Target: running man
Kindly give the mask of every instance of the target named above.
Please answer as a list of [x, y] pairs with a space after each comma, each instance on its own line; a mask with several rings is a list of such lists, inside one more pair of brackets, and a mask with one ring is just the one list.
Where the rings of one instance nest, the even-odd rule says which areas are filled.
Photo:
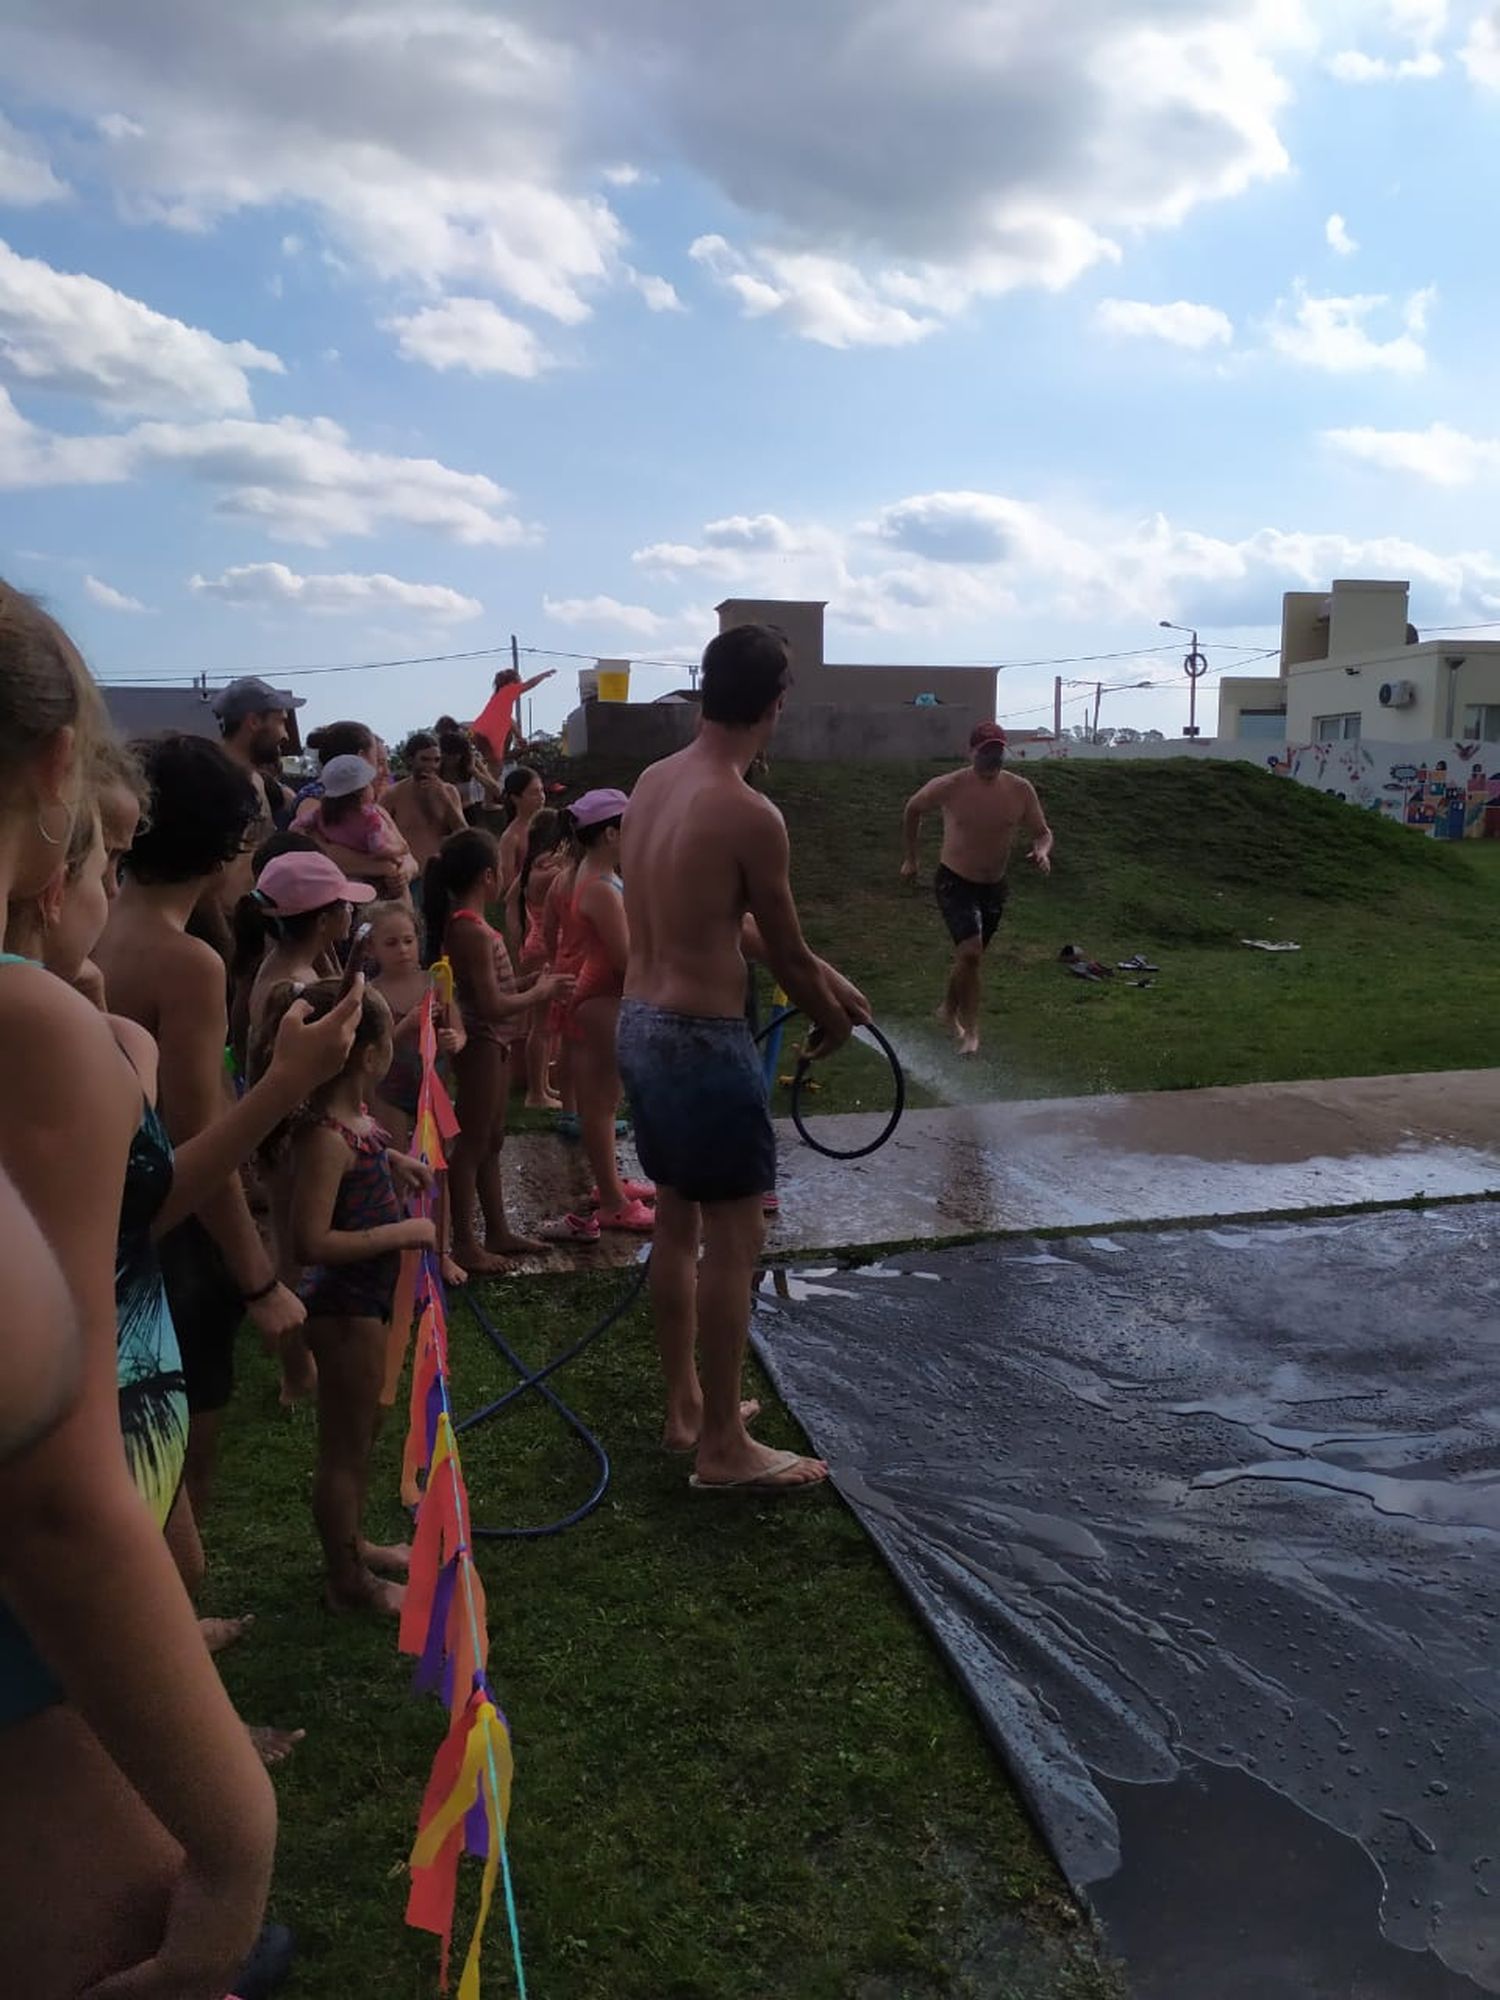
[[1030, 859], [1043, 875], [1050, 874], [1054, 838], [1033, 785], [1003, 768], [1006, 736], [997, 722], [977, 724], [970, 737], [971, 766], [930, 781], [907, 802], [903, 819], [904, 852], [901, 879], [914, 882], [918, 873], [918, 841], [923, 818], [939, 810], [943, 819], [943, 843], [934, 885], [937, 902], [955, 949], [946, 994], [937, 1013], [956, 1035], [961, 1055], [979, 1052], [980, 962], [1000, 923], [1009, 891], [1007, 872], [1018, 833], [1031, 835]]
[[629, 955], [618, 1027], [618, 1063], [631, 1101], [641, 1163], [658, 1188], [650, 1287], [667, 1403], [664, 1443], [669, 1451], [696, 1454], [695, 1489], [777, 1494], [807, 1489], [828, 1477], [825, 1463], [759, 1444], [745, 1428], [756, 1407], [739, 1401], [754, 1278], [764, 1239], [763, 1199], [775, 1180], [775, 1146], [761, 1061], [745, 1018], [746, 948], [764, 960], [815, 1030], [815, 1054], [831, 1053], [870, 1015], [864, 996], [809, 951], [789, 886], [789, 838], [780, 812], [746, 783], [746, 773], [773, 733], [791, 676], [786, 642], [768, 627], [747, 625], [719, 634], [703, 653], [701, 729], [691, 746], [645, 771], [623, 820], [621, 867], [629, 932]]

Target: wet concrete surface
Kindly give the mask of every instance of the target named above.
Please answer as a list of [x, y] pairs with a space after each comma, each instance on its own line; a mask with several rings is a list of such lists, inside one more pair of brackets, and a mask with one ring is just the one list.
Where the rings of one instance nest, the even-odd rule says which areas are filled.
[[[779, 1125], [781, 1215], [770, 1232], [770, 1253], [993, 1233], [1250, 1215], [1500, 1193], [1500, 1072], [1476, 1071], [1107, 1097], [1010, 1102], [910, 1112], [887, 1147], [865, 1161], [827, 1161], [802, 1145], [790, 1124]], [[551, 1136], [527, 1136], [508, 1141], [505, 1156], [508, 1195], [524, 1227], [578, 1205], [590, 1181], [579, 1148]], [[588, 1249], [569, 1248], [522, 1264], [523, 1269], [614, 1267], [634, 1262], [639, 1241], [616, 1237]], [[880, 1127], [880, 1116], [850, 1115], [817, 1120], [812, 1129], [837, 1146], [854, 1146]], [[629, 1173], [639, 1171], [627, 1142], [621, 1149]]]
[[1449, 2000], [1500, 1985], [1500, 1205], [999, 1244], [904, 1254], [862, 1271], [829, 1265], [768, 1273], [757, 1308], [756, 1340], [769, 1369], [968, 1692], [1075, 1887], [1092, 1898], [1142, 2000]]

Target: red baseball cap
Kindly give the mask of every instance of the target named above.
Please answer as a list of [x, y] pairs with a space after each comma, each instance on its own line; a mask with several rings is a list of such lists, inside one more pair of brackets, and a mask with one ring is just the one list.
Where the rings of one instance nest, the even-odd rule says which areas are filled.
[[997, 744], [1003, 748], [1006, 743], [1006, 732], [997, 722], [987, 721], [976, 725], [969, 738], [970, 749], [976, 749], [986, 744]]

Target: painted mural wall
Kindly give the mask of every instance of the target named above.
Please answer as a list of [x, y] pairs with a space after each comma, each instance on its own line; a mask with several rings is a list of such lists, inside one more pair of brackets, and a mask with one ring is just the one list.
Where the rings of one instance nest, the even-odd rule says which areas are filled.
[[1489, 825], [1500, 823], [1500, 742], [1377, 743], [1366, 739], [1289, 746], [1265, 759], [1269, 769], [1439, 839], [1484, 838], [1489, 809], [1497, 809]]

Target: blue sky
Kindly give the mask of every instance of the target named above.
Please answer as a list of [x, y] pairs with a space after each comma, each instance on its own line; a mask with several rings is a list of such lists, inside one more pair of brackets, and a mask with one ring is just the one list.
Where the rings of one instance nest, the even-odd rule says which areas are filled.
[[[1124, 661], [1007, 668], [1000, 713], [1043, 721], [1054, 674], [1154, 683], [1106, 695], [1105, 722], [1180, 729], [1184, 683], [1157, 619], [1200, 625], [1214, 669], [1232, 670], [1274, 639], [1280, 592], [1350, 574], [1410, 576], [1421, 626], [1500, 621], [1500, 542], [1490, 524], [1500, 465], [1500, 396], [1489, 354], [1497, 301], [1482, 228], [1497, 196], [1500, 33], [1493, 10], [1435, 0], [1072, 0], [766, 0], [754, 10], [656, 0], [271, 1], [251, 11], [210, 0], [11, 0], [0, 23], [0, 572], [48, 599], [103, 678], [291, 677], [315, 718], [357, 713], [389, 734], [483, 702], [486, 660], [320, 674], [299, 670], [520, 643], [560, 671], [534, 711], [550, 727], [571, 703], [578, 652], [682, 662], [700, 650], [724, 594], [827, 597], [831, 659], [1044, 662], [1122, 651]], [[646, 694], [683, 682], [672, 664], [640, 670]]]

